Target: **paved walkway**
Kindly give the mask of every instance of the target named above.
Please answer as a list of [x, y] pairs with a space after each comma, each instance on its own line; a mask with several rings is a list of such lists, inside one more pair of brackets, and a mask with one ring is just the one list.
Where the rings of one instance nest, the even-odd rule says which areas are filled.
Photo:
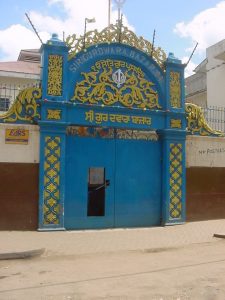
[[218, 239], [212, 236], [215, 234], [225, 234], [225, 219], [219, 220], [185, 223], [184, 225], [169, 226], [165, 227], [139, 228], [127, 229], [92, 230], [53, 232], [32, 232], [10, 231], [0, 231], [0, 253], [27, 251], [36, 249], [45, 248], [45, 255], [78, 255], [98, 253], [126, 251], [152, 250], [160, 248], [167, 248], [184, 246], [189, 244], [198, 243], [213, 242]]

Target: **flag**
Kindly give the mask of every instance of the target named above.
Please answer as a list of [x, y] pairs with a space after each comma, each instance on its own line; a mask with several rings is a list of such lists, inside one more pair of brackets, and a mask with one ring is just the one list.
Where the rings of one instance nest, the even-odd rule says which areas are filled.
[[88, 23], [92, 23], [96, 22], [95, 18], [89, 19], [90, 18], [86, 18], [86, 22]]

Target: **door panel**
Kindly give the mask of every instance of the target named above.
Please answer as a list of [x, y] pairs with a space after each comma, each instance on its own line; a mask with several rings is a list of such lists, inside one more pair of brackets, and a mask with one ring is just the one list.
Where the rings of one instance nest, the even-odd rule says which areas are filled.
[[160, 143], [155, 141], [118, 139], [108, 138], [68, 136], [67, 141], [65, 212], [65, 228], [72, 229], [126, 227], [154, 226], [160, 225], [161, 209], [161, 150]]
[[115, 204], [115, 227], [128, 227], [149, 226], [160, 225], [161, 205], [160, 201], [161, 197], [161, 180], [160, 147], [159, 142], [146, 141], [140, 140], [123, 140], [118, 139], [116, 142], [116, 153]]
[[[67, 229], [86, 228], [106, 228], [114, 226], [114, 176], [115, 154], [115, 140], [113, 139], [79, 137], [75, 136], [68, 136], [67, 141], [66, 181], [65, 221], [65, 226]], [[93, 170], [97, 170], [104, 169], [104, 176], [108, 183], [92, 182], [90, 184], [90, 168]], [[100, 208], [95, 209], [94, 205], [102, 205], [102, 197], [105, 197], [104, 210]]]

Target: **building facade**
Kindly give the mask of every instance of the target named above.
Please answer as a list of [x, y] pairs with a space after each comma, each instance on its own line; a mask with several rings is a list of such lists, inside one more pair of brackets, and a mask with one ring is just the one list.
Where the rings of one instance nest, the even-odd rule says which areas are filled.
[[206, 59], [202, 63], [198, 65], [196, 69], [194, 70], [195, 74], [185, 79], [186, 91], [186, 102], [190, 102], [203, 107], [217, 106], [218, 107], [225, 107], [225, 88], [224, 84], [225, 74], [225, 39], [205, 49], [206, 51]]
[[27, 87], [39, 86], [40, 81], [40, 55], [39, 50], [36, 50], [21, 50], [17, 61], [9, 62], [0, 62], [0, 112], [7, 111], [12, 104], [16, 98], [20, 91]]

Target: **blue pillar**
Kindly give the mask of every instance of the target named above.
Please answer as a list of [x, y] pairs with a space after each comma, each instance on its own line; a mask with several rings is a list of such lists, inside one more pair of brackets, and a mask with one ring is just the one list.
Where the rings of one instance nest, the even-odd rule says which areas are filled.
[[185, 110], [184, 87], [184, 66], [180, 60], [176, 59], [172, 53], [170, 53], [166, 63], [166, 128], [160, 132], [162, 143], [163, 168], [162, 171], [163, 175], [162, 190], [162, 223], [165, 225], [183, 223], [185, 220], [185, 196], [186, 178], [185, 147], [186, 131]]
[[68, 48], [65, 43], [59, 40], [57, 34], [53, 34], [51, 39], [47, 43], [42, 45], [41, 50], [42, 72], [41, 70], [42, 90], [43, 99], [47, 100], [60, 101], [66, 101], [67, 99], [66, 87], [67, 83], [67, 75], [68, 53]]
[[66, 112], [63, 103], [67, 101], [67, 80], [68, 48], [65, 43], [59, 40], [57, 35], [53, 34], [51, 39], [47, 43], [42, 46], [42, 91], [41, 114], [41, 121], [39, 122], [40, 130], [40, 144], [39, 191], [39, 230], [64, 230], [64, 208], [65, 186], [65, 156], [66, 134]]
[[66, 141], [65, 128], [62, 124], [55, 124], [54, 128], [50, 125], [46, 123], [41, 123], [40, 130], [40, 163], [39, 180], [40, 184], [39, 207], [39, 230], [64, 230], [64, 206], [65, 184], [65, 145]]

